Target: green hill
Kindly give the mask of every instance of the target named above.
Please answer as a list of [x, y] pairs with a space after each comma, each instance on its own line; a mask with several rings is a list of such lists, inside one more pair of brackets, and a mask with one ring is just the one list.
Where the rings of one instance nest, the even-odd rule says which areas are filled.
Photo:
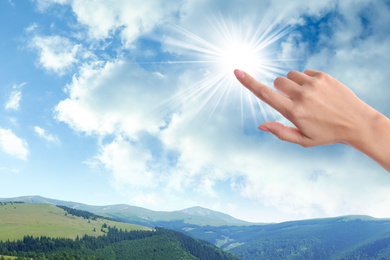
[[151, 230], [150, 228], [126, 223], [112, 221], [99, 218], [95, 220], [85, 219], [81, 217], [73, 216], [62, 209], [50, 204], [10, 203], [0, 205], [0, 241], [22, 239], [25, 235], [38, 236], [61, 237], [74, 239], [78, 236], [81, 237], [85, 235], [94, 236], [100, 236], [106, 234], [100, 230], [105, 223], [108, 226], [115, 226], [119, 228], [130, 230]]
[[66, 260], [81, 259], [90, 260], [105, 259], [135, 259], [144, 260], [151, 259], [194, 260], [198, 259], [233, 260], [240, 260], [235, 256], [228, 253], [205, 241], [195, 239], [176, 231], [160, 228], [153, 229], [126, 223], [105, 219], [86, 211], [75, 210], [67, 207], [60, 207], [49, 204], [11, 203], [0, 203], [0, 256], [18, 256], [18, 259], [35, 259], [39, 260], [50, 259], [62, 259]]

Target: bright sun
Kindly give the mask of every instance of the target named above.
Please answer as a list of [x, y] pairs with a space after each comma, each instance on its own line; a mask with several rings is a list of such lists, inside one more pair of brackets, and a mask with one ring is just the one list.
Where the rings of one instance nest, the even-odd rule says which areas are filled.
[[225, 19], [221, 18], [213, 21], [210, 25], [211, 32], [205, 34], [213, 36], [208, 40], [181, 27], [174, 27], [174, 37], [166, 39], [166, 43], [175, 50], [180, 50], [181, 57], [187, 57], [187, 59], [166, 62], [172, 64], [193, 64], [200, 65], [207, 73], [200, 78], [199, 82], [187, 87], [183, 92], [179, 93], [167, 103], [172, 104], [181, 104], [197, 100], [201, 100], [197, 114], [207, 107], [211, 116], [221, 103], [238, 104], [231, 99], [240, 98], [240, 107], [242, 119], [249, 113], [254, 121], [259, 121], [259, 114], [268, 121], [268, 115], [273, 113], [267, 112], [268, 106], [266, 106], [247, 91], [242, 88], [236, 80], [233, 73], [234, 69], [242, 69], [256, 78], [263, 81], [272, 80], [278, 75], [287, 73], [282, 64], [287, 60], [279, 58], [273, 44], [293, 30], [287, 25], [282, 25], [261, 23], [259, 27], [247, 26], [234, 22], [227, 23]]
[[261, 56], [261, 52], [256, 50], [254, 47], [245, 42], [237, 41], [228, 43], [222, 50], [221, 56], [222, 60], [221, 62], [223, 66], [223, 70], [231, 73], [235, 69], [240, 69], [248, 72], [249, 73], [253, 72], [261, 62], [262, 58]]

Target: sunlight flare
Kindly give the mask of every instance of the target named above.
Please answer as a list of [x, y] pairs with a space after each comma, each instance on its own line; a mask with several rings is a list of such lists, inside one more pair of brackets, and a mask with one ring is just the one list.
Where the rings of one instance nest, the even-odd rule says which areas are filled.
[[[173, 26], [175, 37], [166, 38], [166, 44], [180, 54], [180, 60], [171, 61], [167, 63], [193, 65], [193, 68], [203, 68], [204, 74], [198, 82], [185, 88], [171, 99], [166, 105], [173, 106], [178, 110], [184, 104], [195, 102], [197, 109], [193, 109], [193, 117], [202, 112], [208, 113], [210, 119], [216, 110], [227, 106], [231, 109], [237, 110], [241, 117], [241, 122], [243, 126], [248, 119], [256, 124], [267, 119], [273, 115], [273, 111], [266, 105], [253, 96], [249, 91], [240, 86], [233, 73], [234, 69], [242, 69], [264, 83], [270, 83], [278, 76], [286, 73], [286, 64], [290, 61], [280, 57], [280, 47], [277, 43], [292, 30], [291, 26], [262, 22], [258, 27], [248, 26], [222, 18], [215, 18], [209, 23], [211, 32], [206, 35], [213, 35], [207, 39], [178, 26]], [[236, 107], [232, 108], [233, 103]]]

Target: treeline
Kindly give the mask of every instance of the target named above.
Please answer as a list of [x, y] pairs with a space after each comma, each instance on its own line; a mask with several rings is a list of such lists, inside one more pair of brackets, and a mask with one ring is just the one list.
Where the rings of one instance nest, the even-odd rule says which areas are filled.
[[188, 259], [237, 260], [238, 258], [218, 248], [207, 242], [194, 239], [176, 231], [158, 228], [154, 231], [124, 231], [116, 228], [108, 227], [107, 235], [98, 237], [85, 236], [75, 240], [63, 238], [57, 238], [24, 236], [23, 240], [0, 242], [0, 255], [18, 256], [18, 259], [51, 260], [63, 259], [64, 260], [74, 260], [139, 259]]
[[101, 216], [97, 215], [87, 211], [75, 209], [66, 206], [60, 205], [55, 205], [58, 207], [66, 211], [67, 213], [72, 215], [73, 216], [81, 217], [85, 219], [95, 220], [99, 218], [104, 219], [110, 220], [112, 221], [116, 221], [115, 219]]

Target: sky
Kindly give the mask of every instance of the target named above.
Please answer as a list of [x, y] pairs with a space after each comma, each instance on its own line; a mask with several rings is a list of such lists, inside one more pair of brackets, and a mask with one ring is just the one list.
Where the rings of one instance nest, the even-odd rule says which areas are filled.
[[240, 219], [255, 222], [271, 222], [350, 215], [368, 215], [380, 218], [390, 217], [390, 174], [370, 159], [349, 147], [341, 145], [306, 148], [280, 141], [270, 134], [259, 131], [256, 127], [265, 121], [278, 121], [289, 124], [281, 115], [256, 99], [234, 79], [234, 68], [245, 69], [271, 88], [276, 76], [282, 76], [291, 70], [315, 69], [328, 73], [349, 87], [363, 100], [390, 118], [390, 87], [387, 79], [390, 75], [390, 2], [386, 0], [263, 1], [223, 0], [210, 1], [200, 0], [137, 1], [133, 0], [32, 0], [28, 1], [0, 0], [0, 198], [34, 195], [95, 205], [126, 204], [157, 210], [170, 211], [199, 206], [223, 212]]

